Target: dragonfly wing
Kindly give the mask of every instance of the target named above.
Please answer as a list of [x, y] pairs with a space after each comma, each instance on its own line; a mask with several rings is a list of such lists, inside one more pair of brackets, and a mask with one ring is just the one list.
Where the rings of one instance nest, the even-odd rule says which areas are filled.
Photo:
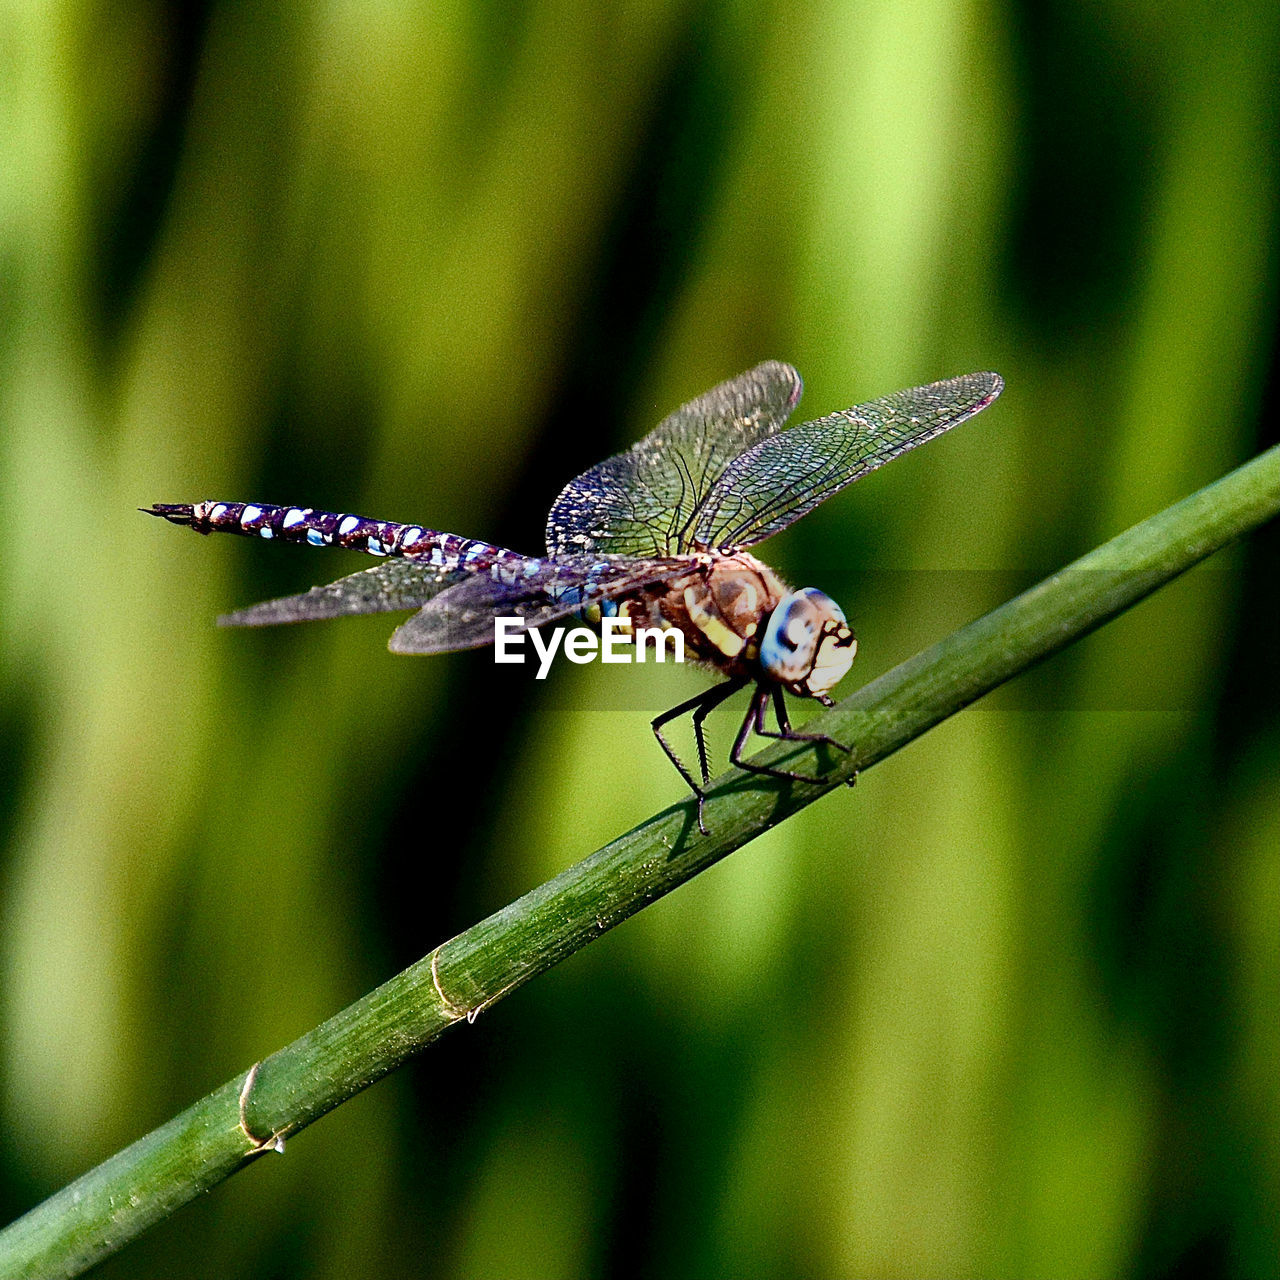
[[515, 617], [523, 623], [516, 631], [525, 631], [565, 617], [591, 605], [657, 583], [664, 590], [685, 575], [698, 570], [698, 563], [687, 559], [657, 559], [570, 557], [554, 561], [530, 561], [531, 569], [514, 579], [501, 580], [484, 573], [474, 574], [437, 595], [393, 634], [389, 645], [394, 652], [426, 654], [487, 646], [494, 642], [496, 617]]
[[786, 528], [843, 487], [971, 417], [991, 403], [1003, 389], [1002, 379], [996, 373], [980, 372], [902, 391], [804, 424], [764, 440], [733, 461], [718, 478], [703, 507], [696, 530], [697, 542], [723, 550], [750, 547]]
[[696, 549], [694, 534], [704, 502], [723, 471], [740, 454], [779, 432], [801, 395], [801, 378], [792, 366], [772, 360], [721, 384], [675, 411], [632, 448], [591, 468], [570, 482], [555, 500], [548, 519], [546, 536], [549, 553], [558, 556], [597, 553], [642, 557], [677, 556]]
[[372, 567], [300, 594], [269, 600], [220, 617], [219, 624], [229, 626], [259, 626], [345, 616], [418, 608], [465, 575], [465, 571], [410, 558], [397, 558], [384, 561]]

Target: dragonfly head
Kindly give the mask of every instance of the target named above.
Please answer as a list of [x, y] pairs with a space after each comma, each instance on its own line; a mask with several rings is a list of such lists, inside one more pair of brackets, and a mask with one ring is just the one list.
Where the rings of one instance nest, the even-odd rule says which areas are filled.
[[795, 695], [813, 697], [828, 703], [827, 693], [849, 670], [857, 650], [857, 640], [838, 604], [816, 588], [806, 588], [784, 596], [770, 616], [760, 648], [760, 661], [767, 675]]

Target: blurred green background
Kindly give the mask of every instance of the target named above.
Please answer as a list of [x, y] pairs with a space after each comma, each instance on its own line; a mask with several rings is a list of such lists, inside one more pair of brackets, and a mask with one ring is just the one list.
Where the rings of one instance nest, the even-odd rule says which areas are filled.
[[[256, 498], [411, 520], [537, 552], [549, 503], [566, 478], [631, 441], [681, 401], [769, 356], [800, 367], [808, 417], [911, 384], [989, 366], [1009, 387], [987, 414], [839, 497], [762, 551], [782, 573], [841, 599], [864, 643], [845, 693], [1046, 572], [1225, 471], [1276, 438], [1261, 409], [1275, 398], [1278, 34], [1275, 1], [1049, 4], [691, 2], [40, 4], [11, 0], [0, 12], [0, 1214], [6, 1220], [490, 911], [683, 794], [646, 722], [705, 682], [697, 673], [558, 665], [545, 684], [478, 653], [415, 661], [386, 653], [386, 616], [251, 634], [215, 630], [217, 612], [363, 568], [360, 557], [188, 535], [137, 514], [150, 502]], [[959, 1277], [1276, 1276], [1280, 1270], [1280, 534], [1272, 527], [731, 858], [156, 1229], [100, 1270], [110, 1277]]]

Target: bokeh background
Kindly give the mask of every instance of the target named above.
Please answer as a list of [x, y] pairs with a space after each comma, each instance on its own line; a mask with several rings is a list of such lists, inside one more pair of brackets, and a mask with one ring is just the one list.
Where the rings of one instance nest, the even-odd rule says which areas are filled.
[[[386, 616], [256, 634], [215, 630], [217, 612], [363, 568], [360, 557], [182, 533], [136, 513], [149, 502], [257, 498], [415, 521], [538, 552], [546, 509], [561, 484], [715, 382], [772, 356], [801, 368], [809, 417], [916, 382], [990, 366], [1009, 383], [993, 410], [837, 498], [763, 550], [784, 575], [842, 599], [864, 643], [848, 689], [1276, 440], [1262, 410], [1275, 396], [1278, 9], [1273, 0], [993, 4], [949, 0], [333, 3], [11, 3], [0, 12], [0, 1219], [8, 1219], [474, 921], [683, 794], [647, 719], [702, 686], [698, 673], [559, 665], [545, 684], [478, 653], [415, 661], [388, 654]], [[153, 1231], [100, 1270], [110, 1277], [1056, 1277], [1275, 1276], [1280, 1266], [1280, 591], [1280, 535], [1272, 527], [732, 857]]]

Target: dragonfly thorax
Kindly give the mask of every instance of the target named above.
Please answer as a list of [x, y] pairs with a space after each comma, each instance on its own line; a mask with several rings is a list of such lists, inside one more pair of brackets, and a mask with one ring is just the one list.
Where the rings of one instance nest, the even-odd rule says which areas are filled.
[[769, 567], [747, 553], [707, 556], [698, 574], [674, 587], [658, 602], [658, 609], [669, 625], [680, 627], [693, 656], [733, 677], [756, 675], [760, 640], [766, 620], [789, 590]]
[[849, 670], [857, 650], [857, 640], [838, 604], [817, 588], [807, 588], [785, 595], [769, 617], [760, 646], [760, 662], [765, 674], [795, 695], [813, 697], [826, 702], [828, 692]]
[[700, 574], [654, 602], [656, 615], [683, 630], [693, 655], [735, 678], [772, 681], [795, 695], [826, 700], [827, 692], [847, 673], [856, 652], [857, 642], [838, 604], [814, 587], [792, 592], [771, 568], [746, 552], [709, 557]]

